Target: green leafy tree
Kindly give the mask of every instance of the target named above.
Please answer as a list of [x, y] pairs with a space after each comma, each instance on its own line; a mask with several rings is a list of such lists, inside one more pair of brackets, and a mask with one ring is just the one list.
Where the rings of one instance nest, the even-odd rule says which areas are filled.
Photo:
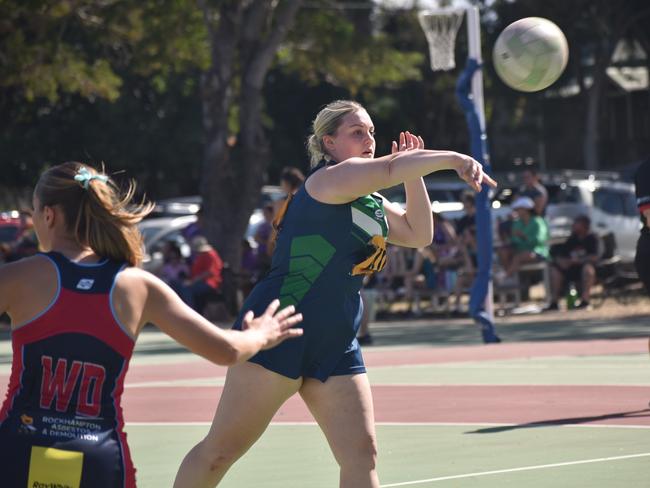
[[[299, 12], [300, 0], [197, 1], [185, 0], [17, 2], [0, 1], [0, 75], [0, 108], [7, 116], [1, 123], [0, 147], [11, 148], [12, 156], [4, 156], [1, 164], [12, 168], [14, 181], [29, 185], [46, 164], [71, 159], [106, 161], [111, 171], [126, 169], [128, 175], [136, 176], [150, 194], [189, 193], [199, 181], [205, 205], [208, 237], [236, 269], [240, 242], [272, 161], [282, 159], [287, 146], [304, 159], [303, 135], [318, 106], [340, 96], [363, 98], [386, 121], [399, 112], [399, 98], [406, 80], [417, 80], [425, 63], [424, 49], [409, 49], [374, 20], [375, 10], [349, 11], [340, 2], [322, 1]], [[292, 114], [273, 109], [278, 92], [284, 90], [290, 104], [317, 89], [321, 94], [305, 105], [302, 121], [290, 121]], [[382, 16], [383, 24], [390, 24], [389, 14]], [[267, 87], [268, 73], [274, 73], [272, 83]], [[420, 43], [424, 42], [412, 15]], [[294, 131], [283, 129], [295, 122]]]
[[[71, 159], [93, 162], [106, 161], [110, 170], [128, 169], [155, 189], [166, 171], [181, 165], [178, 161], [200, 143], [200, 125], [193, 128], [186, 113], [200, 113], [190, 97], [198, 91], [196, 80], [200, 69], [208, 63], [208, 45], [200, 11], [193, 2], [169, 0], [118, 1], [29, 1], [2, 0], [0, 4], [0, 110], [3, 114], [0, 124], [1, 163], [5, 180], [18, 186], [31, 185], [45, 165]], [[201, 156], [198, 150], [192, 156], [199, 164]]]

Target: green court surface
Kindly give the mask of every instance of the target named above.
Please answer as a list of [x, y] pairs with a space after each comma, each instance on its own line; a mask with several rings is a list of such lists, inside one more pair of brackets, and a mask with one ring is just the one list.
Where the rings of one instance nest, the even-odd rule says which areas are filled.
[[[650, 486], [650, 428], [582, 427], [575, 426], [524, 428], [513, 426], [449, 425], [383, 425], [378, 425], [379, 455], [379, 470], [382, 486], [490, 488], [494, 487], [559, 488], [591, 487], [626, 488]], [[338, 470], [323, 436], [315, 425], [273, 424], [253, 448], [231, 470], [220, 486], [227, 488], [263, 487], [268, 488], [330, 488], [338, 486]], [[172, 485], [175, 472], [186, 452], [208, 430], [208, 425], [154, 425], [130, 424], [127, 428], [140, 487], [167, 487]]]
[[450, 363], [376, 367], [369, 368], [368, 375], [373, 385], [470, 385], [629, 385], [650, 386], [648, 354], [629, 354], [625, 355], [559, 357], [534, 357], [522, 359], [483, 361], [471, 361]]

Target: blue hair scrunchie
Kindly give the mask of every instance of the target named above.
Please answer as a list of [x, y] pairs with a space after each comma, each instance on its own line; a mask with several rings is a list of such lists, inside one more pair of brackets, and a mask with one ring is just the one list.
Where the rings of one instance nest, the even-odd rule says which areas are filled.
[[104, 182], [104, 183], [108, 181], [108, 176], [100, 174], [92, 174], [86, 167], [81, 166], [74, 177], [74, 180], [81, 183], [83, 186], [83, 188], [87, 190], [89, 186], [89, 183], [93, 180], [98, 180]]

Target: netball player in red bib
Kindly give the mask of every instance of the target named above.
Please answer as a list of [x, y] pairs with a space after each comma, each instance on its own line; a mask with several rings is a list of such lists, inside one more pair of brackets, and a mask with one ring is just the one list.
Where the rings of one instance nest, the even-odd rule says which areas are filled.
[[79, 163], [70, 162], [51, 168], [42, 175], [34, 191], [34, 225], [43, 253], [0, 267], [0, 314], [6, 312], [11, 317], [13, 356], [10, 384], [0, 415], [0, 470], [3, 487], [64, 486], [68, 488], [135, 488], [135, 473], [123, 429], [124, 422], [120, 403], [126, 373], [136, 338], [145, 323], [152, 323], [194, 352], [216, 363], [227, 365], [246, 360], [261, 349], [270, 348], [287, 338], [299, 336], [303, 331], [292, 327], [302, 319], [290, 306], [276, 314], [279, 302], [274, 300], [259, 318], [248, 313], [243, 331], [225, 331], [216, 327], [184, 304], [172, 290], [154, 276], [136, 267], [142, 259], [142, 240], [135, 224], [150, 211], [151, 205], [132, 205], [133, 183], [123, 195], [107, 176]]

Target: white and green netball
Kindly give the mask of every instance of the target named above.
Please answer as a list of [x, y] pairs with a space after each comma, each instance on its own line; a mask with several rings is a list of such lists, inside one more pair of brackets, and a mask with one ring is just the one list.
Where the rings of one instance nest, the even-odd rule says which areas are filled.
[[538, 17], [528, 17], [514, 22], [504, 29], [498, 37], [493, 50], [493, 63], [497, 73], [504, 83], [514, 89], [526, 92], [535, 92], [548, 87], [559, 78], [566, 66], [568, 59], [568, 44], [565, 36], [558, 26], [549, 20]]

